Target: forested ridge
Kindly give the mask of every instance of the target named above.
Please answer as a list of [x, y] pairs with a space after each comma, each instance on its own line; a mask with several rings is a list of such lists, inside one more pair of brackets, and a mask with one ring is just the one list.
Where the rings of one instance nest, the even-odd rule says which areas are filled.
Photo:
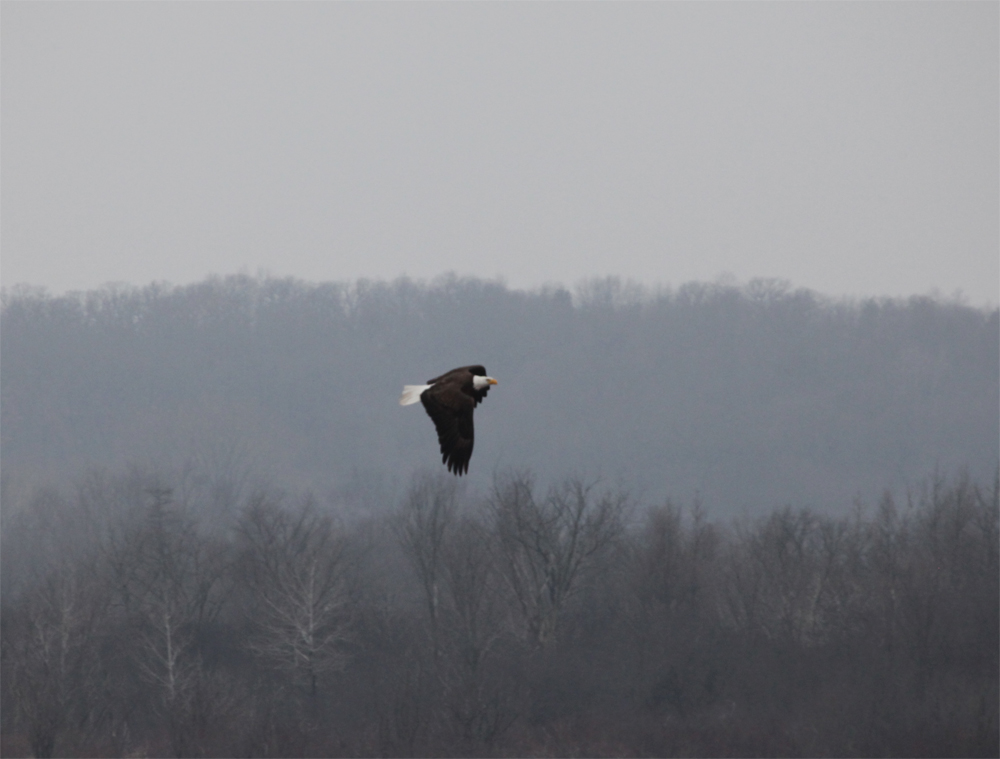
[[[58, 297], [25, 288], [4, 291], [0, 333], [0, 752], [5, 756], [994, 756], [1000, 751], [1000, 319], [997, 312], [934, 299], [834, 300], [773, 281], [646, 290], [612, 280], [527, 292], [480, 280], [334, 284], [239, 276], [186, 286], [115, 287]], [[441, 468], [433, 427], [421, 409], [397, 406], [400, 388], [470, 361], [482, 362], [500, 383], [476, 412], [477, 438], [468, 478], [456, 479]]]
[[693, 283], [673, 290], [649, 291], [608, 279], [586, 283], [574, 293], [555, 287], [526, 293], [483, 280], [447, 278], [426, 285], [409, 281], [311, 284], [293, 280], [237, 276], [185, 286], [114, 287], [56, 297], [25, 289], [4, 291], [0, 333], [0, 438], [6, 470], [33, 482], [79, 474], [92, 467], [138, 462], [160, 468], [198, 467], [218, 478], [240, 479], [250, 471], [286, 486], [354, 494], [398, 497], [412, 472], [439, 461], [432, 426], [418, 408], [401, 409], [395, 404], [403, 384], [423, 382], [455, 366], [482, 362], [501, 383], [476, 413], [478, 432], [469, 477], [482, 490], [498, 467], [528, 467], [550, 482], [571, 472], [620, 480], [649, 500], [701, 498], [712, 514], [737, 513], [789, 503], [843, 511], [856, 495], [875, 500], [886, 487], [901, 493], [933, 471], [965, 467], [977, 479], [990, 478], [1000, 456], [1000, 321], [998, 313], [929, 298], [835, 300], [769, 280], [738, 286]]

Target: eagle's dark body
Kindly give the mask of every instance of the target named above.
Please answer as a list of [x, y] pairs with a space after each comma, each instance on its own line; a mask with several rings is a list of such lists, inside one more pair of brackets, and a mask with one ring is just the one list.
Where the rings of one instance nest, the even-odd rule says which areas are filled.
[[473, 365], [454, 369], [436, 378], [428, 380], [429, 388], [422, 392], [419, 399], [436, 426], [443, 462], [450, 471], [459, 476], [467, 472], [474, 445], [473, 411], [478, 404], [486, 398], [489, 386], [476, 390], [473, 380], [475, 376], [486, 377], [486, 369], [481, 365]]

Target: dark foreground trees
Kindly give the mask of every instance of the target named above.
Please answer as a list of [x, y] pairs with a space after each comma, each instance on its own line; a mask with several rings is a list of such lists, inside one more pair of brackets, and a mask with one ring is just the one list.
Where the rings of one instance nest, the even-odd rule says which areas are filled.
[[69, 756], [738, 755], [997, 756], [998, 748], [1000, 484], [936, 478], [922, 491], [838, 519], [788, 507], [731, 524], [711, 521], [698, 505], [642, 508], [620, 490], [573, 479], [541, 489], [529, 473], [504, 472], [483, 499], [436, 473], [416, 477], [401, 502], [364, 517], [340, 513], [334, 504], [252, 487], [226, 509], [166, 478], [132, 470], [122, 475], [90, 474], [71, 495], [4, 487], [2, 614], [0, 620], [2, 755]]

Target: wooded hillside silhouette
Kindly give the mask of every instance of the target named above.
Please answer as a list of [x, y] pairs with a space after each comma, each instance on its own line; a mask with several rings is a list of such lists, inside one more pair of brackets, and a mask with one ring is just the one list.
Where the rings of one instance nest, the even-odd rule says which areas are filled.
[[475, 457], [469, 476], [478, 488], [487, 489], [496, 468], [529, 467], [547, 483], [577, 471], [619, 480], [651, 500], [700, 498], [716, 515], [792, 502], [819, 508], [844, 508], [855, 495], [876, 499], [884, 488], [906, 489], [935, 469], [966, 467], [975, 478], [989, 479], [1000, 455], [1000, 320], [997, 313], [927, 298], [839, 301], [769, 280], [744, 285], [690, 284], [674, 290], [648, 291], [613, 280], [592, 281], [571, 292], [556, 287], [527, 293], [482, 280], [447, 278], [425, 285], [407, 280], [330, 284], [238, 276], [183, 287], [109, 288], [57, 298], [26, 289], [6, 291], [3, 296], [0, 431], [5, 469], [41, 479], [134, 461], [159, 466], [210, 469], [219, 489], [236, 488], [250, 470], [282, 485], [365, 495], [375, 482], [397, 498], [413, 472], [439, 460], [426, 420], [396, 406], [400, 388], [461, 364], [484, 363], [501, 381], [500, 390], [479, 410]]

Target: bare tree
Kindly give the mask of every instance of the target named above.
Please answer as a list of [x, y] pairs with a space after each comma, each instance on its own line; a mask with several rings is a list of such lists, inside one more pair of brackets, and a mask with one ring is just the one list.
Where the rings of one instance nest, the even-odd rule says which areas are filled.
[[253, 651], [274, 668], [289, 675], [304, 687], [311, 704], [315, 706], [320, 677], [325, 673], [341, 669], [348, 659], [344, 647], [348, 640], [351, 621], [344, 571], [344, 541], [336, 531], [329, 516], [318, 513], [311, 499], [292, 511], [284, 509], [274, 500], [259, 494], [253, 498], [239, 524], [241, 580], [249, 592], [247, 611], [253, 634], [250, 645]]
[[706, 597], [712, 588], [714, 560], [719, 540], [716, 529], [706, 521], [700, 502], [696, 500], [691, 511], [690, 526], [685, 526], [684, 511], [669, 502], [649, 510], [643, 529], [633, 538], [630, 555], [635, 596], [642, 607], [654, 606], [671, 618], [682, 612], [694, 612], [706, 607]]
[[441, 474], [424, 474], [416, 476], [403, 503], [398, 517], [397, 526], [400, 542], [408, 559], [416, 572], [421, 585], [429, 622], [432, 645], [435, 658], [439, 655], [440, 586], [443, 568], [445, 537], [456, 515], [457, 487], [454, 479]]
[[581, 574], [592, 560], [621, 534], [628, 498], [624, 492], [594, 492], [594, 485], [571, 479], [551, 489], [542, 502], [535, 499], [533, 477], [526, 473], [512, 473], [495, 478], [491, 502], [505, 579], [530, 637], [541, 647], [555, 641], [559, 616], [577, 588]]
[[495, 658], [496, 649], [509, 630], [501, 607], [497, 551], [489, 529], [470, 515], [455, 520], [443, 547], [443, 568], [445, 643], [447, 656], [439, 669], [447, 709], [458, 728], [463, 747], [473, 747], [476, 742], [491, 745], [511, 725], [517, 715], [510, 683], [490, 665]]
[[497, 586], [496, 557], [490, 535], [485, 527], [471, 518], [465, 518], [457, 521], [443, 549], [443, 577], [446, 590], [449, 632], [462, 661], [470, 671], [476, 671], [504, 631], [497, 602]]
[[95, 708], [87, 688], [92, 684], [91, 671], [94, 665], [91, 635], [104, 608], [95, 594], [89, 573], [81, 566], [76, 573], [71, 567], [64, 566], [54, 570], [13, 609], [5, 611], [3, 629], [3, 669], [16, 702], [15, 717], [27, 732], [33, 756], [52, 757], [63, 727], [72, 720], [78, 726], [87, 725]]
[[716, 649], [718, 621], [718, 563], [720, 539], [716, 526], [708, 522], [697, 499], [688, 515], [670, 502], [649, 509], [644, 520], [629, 532], [624, 590], [620, 598], [605, 601], [620, 604], [621, 638], [628, 643], [625, 653], [632, 670], [627, 675], [632, 691], [641, 695], [642, 703], [653, 709], [670, 708], [677, 715], [686, 715], [713, 705], [717, 698], [716, 673], [723, 665]]
[[197, 706], [205, 675], [194, 643], [199, 630], [216, 618], [226, 598], [220, 587], [225, 571], [225, 552], [199, 535], [192, 520], [173, 502], [170, 489], [155, 484], [146, 490], [151, 501], [143, 520], [137, 527], [111, 534], [105, 556], [120, 608], [135, 633], [129, 638], [137, 671], [159, 694], [160, 710], [165, 720], [174, 754], [180, 756], [196, 752], [198, 736], [194, 723], [207, 716]]
[[730, 620], [742, 631], [762, 634], [769, 638], [782, 638], [798, 644], [821, 643], [829, 631], [823, 611], [830, 607], [831, 582], [844, 532], [842, 527], [816, 517], [807, 511], [784, 508], [776, 511], [749, 530], [745, 530], [739, 535], [728, 566], [727, 603]]

